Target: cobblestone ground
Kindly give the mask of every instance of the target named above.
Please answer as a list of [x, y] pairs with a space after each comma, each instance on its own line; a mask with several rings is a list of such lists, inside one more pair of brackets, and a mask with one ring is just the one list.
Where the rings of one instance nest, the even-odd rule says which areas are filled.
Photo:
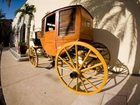
[[1, 59], [2, 49], [2, 45], [0, 45], [0, 105], [6, 105], [6, 103], [5, 103], [2, 91], [1, 82]]

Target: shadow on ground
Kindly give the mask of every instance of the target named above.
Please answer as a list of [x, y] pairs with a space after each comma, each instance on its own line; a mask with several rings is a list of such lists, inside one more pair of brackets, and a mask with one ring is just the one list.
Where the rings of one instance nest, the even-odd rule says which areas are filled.
[[126, 99], [127, 105], [140, 105], [140, 80], [137, 79], [140, 77], [135, 77], [131, 76], [131, 78], [130, 76], [126, 83], [122, 88], [117, 94], [116, 96], [115, 96], [106, 103], [105, 105], [113, 105], [113, 104], [115, 101], [117, 97], [117, 96], [121, 95], [125, 95], [128, 97]]

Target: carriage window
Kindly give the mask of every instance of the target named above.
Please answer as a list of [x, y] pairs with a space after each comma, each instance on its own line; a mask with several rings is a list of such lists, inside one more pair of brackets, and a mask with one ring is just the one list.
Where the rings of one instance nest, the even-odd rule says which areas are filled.
[[76, 8], [74, 8], [70, 9], [64, 10], [60, 12], [59, 25], [59, 36], [63, 36], [74, 33], [75, 31], [75, 22]]
[[52, 15], [48, 17], [47, 16], [46, 23], [46, 31], [50, 31], [55, 30], [55, 14]]
[[83, 19], [82, 25], [83, 27], [92, 28], [93, 21], [92, 18], [86, 10], [82, 8], [82, 12], [81, 10], [82, 16], [82, 21]]

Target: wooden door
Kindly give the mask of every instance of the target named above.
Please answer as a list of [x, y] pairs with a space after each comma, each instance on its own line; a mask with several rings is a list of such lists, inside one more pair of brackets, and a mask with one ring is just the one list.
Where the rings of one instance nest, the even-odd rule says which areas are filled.
[[75, 35], [76, 33], [76, 7], [72, 7], [74, 8], [70, 8], [63, 10], [59, 11], [59, 17], [58, 22], [59, 20], [58, 24], [59, 22], [58, 27], [58, 31], [56, 41], [57, 46], [57, 50], [61, 48], [61, 46], [62, 46], [66, 43], [77, 40], [77, 36]]
[[43, 48], [46, 52], [48, 54], [52, 56], [55, 56], [56, 54], [56, 40], [55, 42], [56, 34], [56, 26], [55, 23], [56, 25], [55, 20], [56, 17], [54, 12], [53, 14], [50, 14], [49, 17], [48, 15], [44, 21], [45, 22], [45, 26], [43, 26], [44, 32], [42, 38], [41, 36], [41, 41]]

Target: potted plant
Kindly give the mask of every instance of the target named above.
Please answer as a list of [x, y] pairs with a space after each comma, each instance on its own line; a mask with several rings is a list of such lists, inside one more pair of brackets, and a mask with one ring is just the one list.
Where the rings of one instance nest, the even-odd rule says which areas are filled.
[[27, 49], [27, 45], [26, 42], [22, 41], [18, 43], [19, 49], [20, 54], [26, 54]]

